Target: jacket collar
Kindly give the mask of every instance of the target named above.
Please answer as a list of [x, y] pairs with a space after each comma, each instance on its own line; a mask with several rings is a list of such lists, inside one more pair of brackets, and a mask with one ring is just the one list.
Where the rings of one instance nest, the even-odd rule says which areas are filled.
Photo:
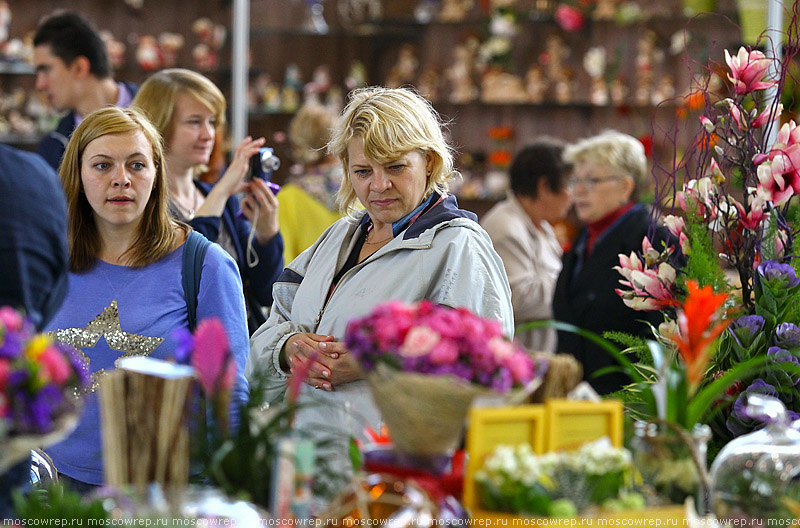
[[[429, 198], [408, 214], [392, 224], [393, 235], [396, 236], [405, 230], [404, 241], [416, 238], [427, 229], [452, 219], [459, 218], [466, 218], [477, 222], [477, 216], [472, 212], [459, 209], [455, 196], [448, 194], [441, 194], [434, 192]], [[363, 229], [372, 222], [369, 216], [366, 212], [359, 223]]]

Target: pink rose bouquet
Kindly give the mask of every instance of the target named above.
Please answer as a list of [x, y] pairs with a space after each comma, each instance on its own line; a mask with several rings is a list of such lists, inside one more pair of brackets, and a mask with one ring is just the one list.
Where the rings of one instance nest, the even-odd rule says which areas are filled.
[[349, 322], [345, 337], [345, 343], [367, 373], [382, 363], [394, 370], [432, 375], [450, 375], [504, 394], [513, 388], [525, 386], [533, 379], [542, 377], [546, 369], [545, 362], [535, 360], [514, 343], [503, 336], [499, 322], [478, 317], [465, 308], [453, 309], [424, 300], [414, 305], [393, 301], [378, 306], [368, 316]]

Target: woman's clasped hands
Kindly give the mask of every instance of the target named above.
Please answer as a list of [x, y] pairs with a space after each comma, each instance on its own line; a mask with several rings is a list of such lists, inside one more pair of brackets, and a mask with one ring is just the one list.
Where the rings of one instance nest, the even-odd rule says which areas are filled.
[[292, 373], [300, 371], [307, 371], [304, 382], [316, 388], [328, 391], [333, 390], [335, 386], [357, 380], [362, 378], [362, 373], [358, 365], [341, 341], [335, 341], [333, 336], [310, 333], [301, 333], [293, 335], [286, 343], [284, 349], [286, 359]]

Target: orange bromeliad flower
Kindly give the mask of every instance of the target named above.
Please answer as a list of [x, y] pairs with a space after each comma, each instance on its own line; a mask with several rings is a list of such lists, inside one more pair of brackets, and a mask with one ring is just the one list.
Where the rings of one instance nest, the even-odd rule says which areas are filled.
[[676, 344], [679, 353], [687, 368], [688, 380], [692, 388], [696, 387], [702, 379], [709, 360], [709, 348], [714, 339], [722, 333], [731, 321], [724, 320], [714, 324], [715, 315], [727, 298], [727, 294], [714, 294], [710, 285], [700, 288], [695, 281], [687, 280], [686, 284], [689, 292], [678, 314], [679, 335], [673, 335], [672, 340]]

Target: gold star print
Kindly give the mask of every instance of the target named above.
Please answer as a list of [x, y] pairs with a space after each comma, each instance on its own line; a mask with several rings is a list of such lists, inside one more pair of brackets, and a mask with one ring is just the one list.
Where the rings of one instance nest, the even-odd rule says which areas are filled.
[[[56, 341], [72, 345], [77, 348], [84, 360], [89, 363], [90, 359], [82, 349], [94, 347], [103, 335], [110, 349], [123, 352], [115, 361], [115, 367], [122, 358], [133, 356], [149, 356], [165, 339], [158, 337], [149, 337], [125, 332], [121, 330], [119, 319], [117, 300], [115, 298], [103, 311], [83, 328], [72, 328], [53, 331], [49, 333]], [[100, 369], [92, 374], [92, 385], [86, 392], [93, 392], [98, 388], [100, 380], [105, 373], [105, 369]]]

